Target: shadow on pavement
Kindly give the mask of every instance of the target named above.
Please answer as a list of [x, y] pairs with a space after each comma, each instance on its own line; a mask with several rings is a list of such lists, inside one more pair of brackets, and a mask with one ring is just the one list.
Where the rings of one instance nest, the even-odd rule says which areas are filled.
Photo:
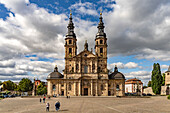
[[57, 112], [68, 111], [68, 109], [62, 109], [64, 110], [54, 111], [48, 111], [51, 112]]

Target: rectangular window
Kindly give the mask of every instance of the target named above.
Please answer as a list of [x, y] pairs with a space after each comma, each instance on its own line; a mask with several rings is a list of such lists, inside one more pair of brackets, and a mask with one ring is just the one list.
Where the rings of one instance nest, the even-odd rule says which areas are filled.
[[119, 90], [119, 85], [116, 85], [116, 90]]
[[69, 44], [72, 44], [72, 40], [69, 40]]
[[72, 53], [72, 48], [69, 48], [69, 53]]
[[100, 48], [100, 53], [103, 53], [103, 48]]

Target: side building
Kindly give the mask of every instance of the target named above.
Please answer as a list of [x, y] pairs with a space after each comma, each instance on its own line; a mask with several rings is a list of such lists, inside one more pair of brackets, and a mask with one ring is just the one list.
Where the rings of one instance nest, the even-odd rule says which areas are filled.
[[162, 86], [161, 89], [161, 95], [170, 95], [170, 65], [168, 69], [165, 73], [165, 86]]
[[130, 79], [125, 82], [125, 92], [128, 93], [138, 93], [142, 94], [143, 92], [143, 82], [142, 84], [141, 80], [134, 78], [132, 79]]
[[107, 39], [106, 34], [104, 31], [105, 26], [103, 22], [102, 13], [100, 15], [99, 22], [97, 27], [98, 31], [95, 38], [95, 53], [93, 53], [93, 51], [88, 49], [88, 45], [87, 41], [85, 41], [84, 48], [85, 49], [78, 54], [77, 53], [77, 40], [76, 35], [74, 32], [74, 24], [72, 18], [72, 14], [70, 14], [69, 23], [67, 27], [68, 29], [65, 40], [65, 68], [62, 75], [59, 71], [56, 65], [54, 72], [50, 73], [47, 78], [48, 84], [48, 89], [47, 91], [50, 96], [54, 95], [73, 96], [124, 96], [125, 94], [125, 78], [123, 74], [119, 72], [118, 73], [118, 69], [115, 65], [115, 69], [114, 72], [109, 75], [108, 73], [107, 64]]

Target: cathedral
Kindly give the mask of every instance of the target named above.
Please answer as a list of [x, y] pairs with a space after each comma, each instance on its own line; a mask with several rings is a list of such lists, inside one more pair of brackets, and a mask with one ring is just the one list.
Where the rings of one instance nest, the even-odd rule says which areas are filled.
[[51, 96], [55, 95], [66, 96], [124, 96], [125, 94], [125, 78], [123, 74], [119, 72], [117, 66], [115, 66], [114, 72], [110, 74], [107, 68], [107, 39], [106, 35], [104, 31], [104, 27], [105, 27], [103, 22], [102, 13], [100, 13], [100, 15], [99, 22], [97, 27], [98, 31], [94, 40], [95, 40], [95, 53], [93, 53], [93, 51], [88, 49], [88, 45], [87, 41], [85, 41], [84, 48], [81, 52], [77, 54], [77, 40], [76, 35], [74, 31], [74, 24], [72, 18], [72, 14], [70, 13], [69, 23], [67, 27], [68, 29], [65, 40], [65, 69], [63, 70], [63, 74], [61, 74], [58, 70], [57, 65], [54, 69], [54, 72], [50, 73], [47, 77], [47, 95]]

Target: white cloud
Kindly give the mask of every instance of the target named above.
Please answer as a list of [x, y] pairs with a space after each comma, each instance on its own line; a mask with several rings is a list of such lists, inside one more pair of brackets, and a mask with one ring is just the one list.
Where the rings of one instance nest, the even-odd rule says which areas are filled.
[[8, 60], [4, 61], [0, 61], [0, 65], [1, 69], [3, 66], [4, 68], [9, 67], [15, 67], [15, 62], [11, 60]]
[[170, 57], [168, 56], [170, 56], [170, 52], [165, 50], [154, 50], [147, 48], [144, 49], [140, 51], [144, 54], [138, 54], [136, 57], [136, 58], [141, 59], [150, 59], [157, 60], [166, 61], [170, 61]]
[[125, 63], [125, 67], [129, 68], [130, 69], [139, 67], [138, 66], [138, 64], [133, 62], [130, 62], [126, 64]]
[[168, 71], [169, 66], [167, 65], [161, 65], [161, 69], [167, 69]]
[[[0, 1], [0, 3], [6, 4], [4, 5], [13, 12], [15, 16], [14, 16], [10, 13], [9, 17], [7, 17], [7, 20], [3, 21], [5, 20], [0, 19], [0, 26], [1, 30], [0, 31], [1, 40], [0, 47], [0, 52], [4, 53], [0, 55], [0, 59], [7, 59], [11, 56], [16, 56], [14, 57], [20, 56], [24, 53], [25, 54], [29, 54], [34, 52], [38, 52], [43, 54], [46, 53], [57, 53], [59, 57], [60, 56], [64, 56], [64, 44], [64, 35], [66, 32], [66, 26], [68, 22], [66, 20], [67, 18], [65, 14], [61, 14], [57, 15], [52, 13], [48, 13], [47, 10], [38, 7], [34, 4], [32, 4], [26, 5], [25, 1], [19, 0], [15, 1], [15, 2], [8, 0], [4, 1]], [[5, 51], [3, 47], [7, 47]], [[57, 48], [62, 48], [60, 49], [55, 49]]]
[[145, 84], [143, 85], [147, 85], [148, 81], [151, 80], [151, 72], [145, 71], [133, 71], [135, 72], [126, 73], [124, 74], [126, 79], [126, 80], [134, 78], [136, 78], [140, 80]]
[[[60, 72], [64, 69], [64, 37], [67, 31], [66, 27], [68, 23], [68, 17], [64, 14], [57, 14], [49, 13], [47, 9], [41, 8], [34, 4], [29, 2], [29, 0], [17, 0], [13, 1], [9, 0], [0, 0], [0, 3], [4, 4], [7, 9], [15, 14], [10, 13], [6, 20], [0, 19], [0, 68], [3, 67], [2, 74], [11, 75], [6, 77], [12, 79], [11, 74], [14, 79], [20, 78], [22, 76], [30, 76], [26, 73], [30, 73], [31, 77], [35, 75], [39, 78], [45, 78], [49, 72], [53, 71], [54, 66], [57, 64], [59, 68]], [[108, 41], [108, 52], [109, 56], [120, 55], [136, 55], [136, 58], [141, 59], [151, 59], [165, 61], [170, 61], [170, 54], [169, 50], [170, 46], [170, 32], [169, 34], [170, 28], [169, 20], [170, 16], [170, 2], [167, 0], [149, 0], [136, 0], [132, 1], [128, 0], [124, 1], [117, 1], [116, 0], [117, 4], [112, 4], [112, 0], [107, 1], [109, 7], [115, 9], [110, 11], [104, 10], [103, 13], [103, 17], [106, 29], [105, 30], [107, 35]], [[85, 20], [81, 19], [81, 15], [89, 15], [93, 17], [97, 15], [96, 5], [88, 2], [83, 3], [79, 2], [69, 7], [79, 14], [75, 16], [73, 11], [73, 18], [75, 25], [75, 32], [77, 36], [78, 47], [78, 51], [83, 50], [84, 41], [88, 39], [89, 45], [89, 49], [94, 47], [95, 34], [97, 33], [97, 22], [92, 22], [89, 20]], [[130, 62], [125, 64], [119, 62], [108, 65], [111, 67], [117, 66], [122, 69], [124, 68], [128, 69], [143, 68], [134, 62]], [[41, 58], [51, 59], [55, 61], [52, 63], [48, 61], [36, 61]], [[35, 54], [38, 56], [34, 57], [25, 58], [25, 55], [31, 55]], [[129, 78], [130, 76], [134, 77], [136, 73], [129, 73]], [[0, 79], [5, 77], [4, 75], [0, 75]], [[30, 61], [30, 59], [35, 60], [35, 61]], [[147, 79], [148, 75], [147, 77], [142, 79]]]
[[142, 66], [139, 66], [137, 63], [133, 62], [129, 62], [125, 64], [124, 64], [121, 62], [116, 62], [118, 63], [113, 63], [108, 66], [113, 68], [113, 66], [114, 68], [116, 64], [118, 68], [123, 69], [127, 69], [125, 68], [129, 69], [142, 68]]
[[81, 2], [74, 4], [68, 8], [71, 9], [75, 10], [76, 14], [77, 13], [88, 15], [97, 16], [98, 14], [94, 6], [95, 6], [95, 5], [89, 2], [82, 3]]
[[[19, 81], [23, 76], [23, 78], [25, 77], [29, 78], [33, 80], [33, 77], [40, 78], [38, 79], [42, 78], [44, 79], [41, 79], [45, 81], [48, 74], [51, 74], [49, 73], [53, 72], [55, 65], [57, 64], [59, 71], [60, 72], [62, 73], [63, 68], [64, 70], [64, 64], [65, 66], [64, 60], [56, 60], [52, 63], [53, 62], [41, 61], [31, 61], [28, 59], [14, 59], [11, 61], [9, 62], [14, 62], [15, 64], [15, 66], [6, 68], [1, 68], [0, 66], [0, 79], [2, 80], [9, 80], [7, 79], [13, 80], [17, 80], [17, 77]], [[5, 78], [6, 76], [6, 79]]]
[[[103, 14], [104, 20], [106, 27], [106, 31], [109, 45], [113, 45], [109, 47], [109, 54], [113, 56], [118, 54], [129, 55], [135, 55], [140, 56], [136, 58], [147, 59], [152, 59], [164, 61], [170, 61], [169, 56], [170, 40], [169, 35], [170, 35], [168, 31], [170, 30], [169, 20], [170, 14], [167, 12], [170, 12], [170, 2], [167, 0], [149, 0], [151, 1], [145, 0], [137, 0], [131, 1], [127, 0], [125, 1], [116, 1], [117, 4], [110, 4], [114, 10], [109, 12], [104, 11]], [[160, 15], [162, 16], [157, 16]]]

